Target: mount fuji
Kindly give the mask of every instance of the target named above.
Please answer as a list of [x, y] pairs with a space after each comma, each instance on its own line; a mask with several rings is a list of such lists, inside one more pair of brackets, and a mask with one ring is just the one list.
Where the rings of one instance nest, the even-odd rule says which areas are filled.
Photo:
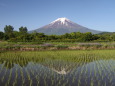
[[43, 33], [47, 35], [53, 35], [51, 34], [60, 35], [67, 33], [76, 32], [83, 32], [81, 33], [89, 32], [93, 32], [91, 33], [96, 34], [101, 33], [101, 31], [93, 30], [85, 27], [73, 22], [66, 18], [59, 18], [49, 24], [35, 30], [29, 31], [32, 32], [36, 32], [34, 31], [38, 32]]

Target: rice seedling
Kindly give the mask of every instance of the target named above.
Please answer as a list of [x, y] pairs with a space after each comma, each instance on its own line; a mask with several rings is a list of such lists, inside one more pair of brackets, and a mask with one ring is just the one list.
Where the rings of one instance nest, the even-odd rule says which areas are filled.
[[24, 52], [19, 52], [21, 51], [13, 52], [4, 52], [0, 53], [0, 85], [5, 86], [114, 86], [115, 84], [115, 50], [98, 50], [90, 51], [92, 50], [86, 51], [87, 50], [81, 51], [71, 50], [62, 50], [58, 51], [40, 51], [28, 52], [30, 51]]

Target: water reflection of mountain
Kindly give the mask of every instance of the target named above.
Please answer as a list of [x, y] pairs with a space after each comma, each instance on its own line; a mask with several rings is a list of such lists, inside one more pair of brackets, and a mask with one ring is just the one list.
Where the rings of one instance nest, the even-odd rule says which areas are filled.
[[[53, 61], [48, 61], [44, 63], [41, 63], [42, 65], [46, 67], [59, 74], [67, 74], [75, 68], [80, 66], [79, 63], [73, 62], [69, 61], [71, 62], [67, 61], [65, 61], [61, 60], [63, 61], [59, 60], [55, 60]], [[82, 63], [81, 62], [81, 64], [82, 64]]]
[[42, 65], [58, 73], [59, 74], [66, 74], [70, 72], [73, 67], [74, 69], [75, 63], [66, 62], [66, 61], [55, 60], [53, 61], [48, 61], [44, 63], [42, 63]]

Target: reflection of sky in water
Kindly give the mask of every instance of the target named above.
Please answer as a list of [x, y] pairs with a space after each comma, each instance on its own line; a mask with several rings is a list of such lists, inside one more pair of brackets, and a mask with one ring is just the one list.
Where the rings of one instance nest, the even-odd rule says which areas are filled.
[[[87, 63], [81, 63], [65, 61], [57, 60], [47, 61], [49, 60], [39, 63], [29, 62], [24, 66], [21, 67], [19, 64], [13, 64], [13, 68], [8, 68], [4, 61], [4, 63], [0, 65], [0, 85], [4, 86], [7, 84], [10, 86], [11, 86], [14, 84], [16, 86], [20, 86], [25, 85], [23, 86], [28, 86], [32, 84], [34, 86], [70, 86], [115, 86], [115, 60], [110, 59], [108, 60], [100, 60]], [[11, 65], [12, 67], [12, 64], [8, 64]]]

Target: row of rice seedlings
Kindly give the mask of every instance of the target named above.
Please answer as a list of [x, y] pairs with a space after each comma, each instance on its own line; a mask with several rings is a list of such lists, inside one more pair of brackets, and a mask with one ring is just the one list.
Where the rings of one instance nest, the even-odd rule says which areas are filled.
[[24, 85], [25, 81], [24, 74], [22, 70], [24, 69], [21, 67], [18, 69], [20, 70], [20, 74], [22, 82], [22, 85]]
[[[95, 65], [93, 71], [94, 69], [94, 76], [96, 76], [97, 72], [96, 74], [97, 69], [96, 71]], [[92, 68], [90, 71], [90, 77], [91, 75]], [[102, 75], [102, 72], [100, 71], [101, 72], [100, 75]], [[100, 67], [102, 68], [104, 67]], [[107, 70], [107, 67], [106, 68]], [[86, 67], [86, 69], [87, 69], [87, 68]], [[99, 69], [98, 68], [98, 70], [99, 70]], [[102, 70], [103, 70], [104, 69], [102, 69]], [[82, 71], [81, 72], [82, 74]], [[102, 77], [103, 79], [103, 76]]]
[[10, 71], [7, 82], [6, 82], [5, 86], [9, 86], [12, 75], [12, 69], [10, 69]]
[[[79, 81], [77, 82], [79, 82], [78, 85], [81, 85], [81, 79], [83, 74], [86, 73], [87, 68], [85, 64], [90, 61], [92, 61], [92, 60], [88, 58], [92, 58], [88, 56], [90, 55], [86, 56], [88, 55], [84, 56], [82, 56], [83, 60], [83, 62], [81, 58], [76, 59], [76, 61], [80, 64], [81, 68], [79, 77]], [[106, 61], [103, 65], [101, 61], [98, 61], [98, 65], [97, 66], [99, 65], [99, 69], [98, 69], [100, 73], [100, 75], [102, 78], [101, 80], [103, 80], [104, 77], [102, 76], [104, 75], [105, 77], [105, 73], [103, 74], [103, 70], [107, 69], [107, 67], [103, 67], [105, 68], [102, 67], [106, 64]], [[39, 73], [41, 74], [39, 75], [42, 76], [42, 74], [43, 74], [44, 82], [45, 86], [47, 84], [46, 79], [49, 79], [51, 77], [47, 75], [48, 73], [49, 75], [51, 71], [47, 71], [49, 72], [46, 74], [44, 74], [47, 70], [45, 71], [44, 69], [44, 73]], [[28, 77], [29, 76], [30, 76], [30, 73], [32, 74], [34, 75], [34, 73], [32, 69], [32, 66], [28, 67], [31, 68], [29, 70], [27, 69], [28, 70], [25, 69]], [[57, 82], [59, 85], [63, 82], [60, 82], [64, 80], [64, 78], [60, 77], [62, 76], [56, 75], [57, 81], [59, 82]], [[94, 68], [92, 69], [90, 69], [90, 76], [92, 76], [92, 72], [94, 71], [94, 76], [96, 76], [96, 71], [95, 73], [96, 70], [94, 65], [93, 64]], [[91, 81], [91, 85], [95, 84], [94, 83], [94, 79], [93, 81], [94, 78], [92, 78]], [[30, 80], [30, 85], [32, 85], [32, 81], [31, 76], [29, 80]], [[66, 64], [62, 64], [57, 66], [62, 69], [62, 66], [60, 65], [64, 65]], [[69, 83], [69, 81], [70, 80], [66, 79], [66, 83]], [[29, 73], [27, 73], [27, 71], [29, 71], [31, 72]], [[114, 71], [113, 69], [109, 72]], [[53, 63], [51, 63], [50, 66], [53, 66], [51, 64]], [[89, 59], [88, 61], [86, 60]], [[99, 83], [100, 82], [102, 81], [99, 81]], [[112, 64], [114, 64], [113, 62]], [[84, 63], [81, 63], [82, 62]], [[34, 67], [34, 64], [33, 65]], [[42, 68], [41, 69], [42, 71]], [[16, 79], [16, 76], [15, 77]], [[60, 79], [61, 78], [63, 79]]]
[[8, 69], [6, 69], [6, 71], [4, 75], [4, 79], [3, 82], [5, 86], [8, 84], [7, 82], [9, 80], [7, 79], [11, 80], [9, 79], [10, 77], [9, 78], [10, 70]]
[[[107, 69], [104, 71], [108, 72], [106, 70], [108, 70], [109, 68], [108, 74], [104, 74], [109, 76], [105, 77], [106, 79], [108, 77], [109, 82], [112, 83], [112, 81], [115, 77], [114, 78], [115, 74], [114, 76], [113, 73], [112, 67], [109, 67], [105, 66], [106, 68]], [[112, 65], [109, 63], [107, 63], [108, 61], [104, 64], [107, 64]]]
[[3, 83], [5, 76], [3, 75], [6, 75], [7, 69], [6, 68], [2, 69], [2, 73], [1, 71], [2, 75], [1, 80]]
[[[112, 64], [110, 60], [108, 63], [109, 65], [108, 69], [109, 67], [108, 78], [109, 82], [113, 84], [114, 81], [113, 81], [115, 78], [115, 72], [114, 74], [115, 68], [112, 68], [115, 66], [113, 62]], [[115, 84], [115, 83], [114, 82], [114, 84]]]
[[5, 63], [3, 63], [2, 65], [1, 63], [0, 71], [0, 75], [2, 75], [2, 73], [4, 66]]
[[[106, 66], [107, 62], [106, 61], [100, 62], [102, 61], [96, 61], [97, 66], [97, 70], [99, 75], [95, 76], [97, 75], [94, 76], [99, 77], [96, 79], [100, 80], [105, 80], [106, 77], [106, 80], [109, 75], [108, 74], [112, 72], [110, 70], [109, 72], [107, 65]], [[96, 74], [97, 74], [97, 73], [96, 72]], [[100, 78], [101, 76], [101, 79]], [[108, 78], [108, 80], [109, 80], [109, 79]]]
[[[29, 66], [29, 70], [31, 75], [34, 76], [30, 79], [35, 81], [36, 79], [37, 83], [35, 84], [40, 85], [40, 81], [39, 80], [40, 77], [42, 77], [44, 81], [45, 81], [44, 84], [45, 84], [46, 81], [46, 78], [48, 75], [47, 74], [42, 74], [42, 72], [44, 72], [45, 73], [45, 71], [41, 71], [43, 66], [39, 69], [39, 71], [41, 71], [41, 72], [37, 73], [38, 72], [38, 69], [37, 68], [35, 68], [36, 70], [33, 71], [33, 66], [35, 65], [32, 63], [31, 66]], [[35, 72], [37, 72], [35, 73]], [[35, 74], [37, 74], [35, 75]]]
[[17, 74], [18, 71], [16, 70], [18, 70], [16, 66], [15, 68], [15, 75], [13, 83], [13, 86], [16, 86], [17, 84], [18, 72]]
[[33, 63], [32, 62], [29, 66], [29, 70], [32, 77], [33, 76], [31, 79], [31, 84], [32, 86], [32, 82], [34, 84], [32, 81], [34, 81], [34, 82], [37, 81], [37, 85], [39, 85], [39, 82], [37, 78], [38, 76], [39, 75], [35, 75], [35, 70], [33, 68], [35, 64]]
[[30, 74], [27, 68], [25, 68], [25, 71], [27, 75], [28, 80], [30, 81], [31, 80], [30, 75]]
[[37, 65], [34, 65], [34, 71], [36, 75], [35, 76], [36, 82], [37, 80], [37, 85], [39, 86], [40, 80], [38, 79], [40, 79], [39, 75], [40, 73], [38, 71], [39, 69]]

